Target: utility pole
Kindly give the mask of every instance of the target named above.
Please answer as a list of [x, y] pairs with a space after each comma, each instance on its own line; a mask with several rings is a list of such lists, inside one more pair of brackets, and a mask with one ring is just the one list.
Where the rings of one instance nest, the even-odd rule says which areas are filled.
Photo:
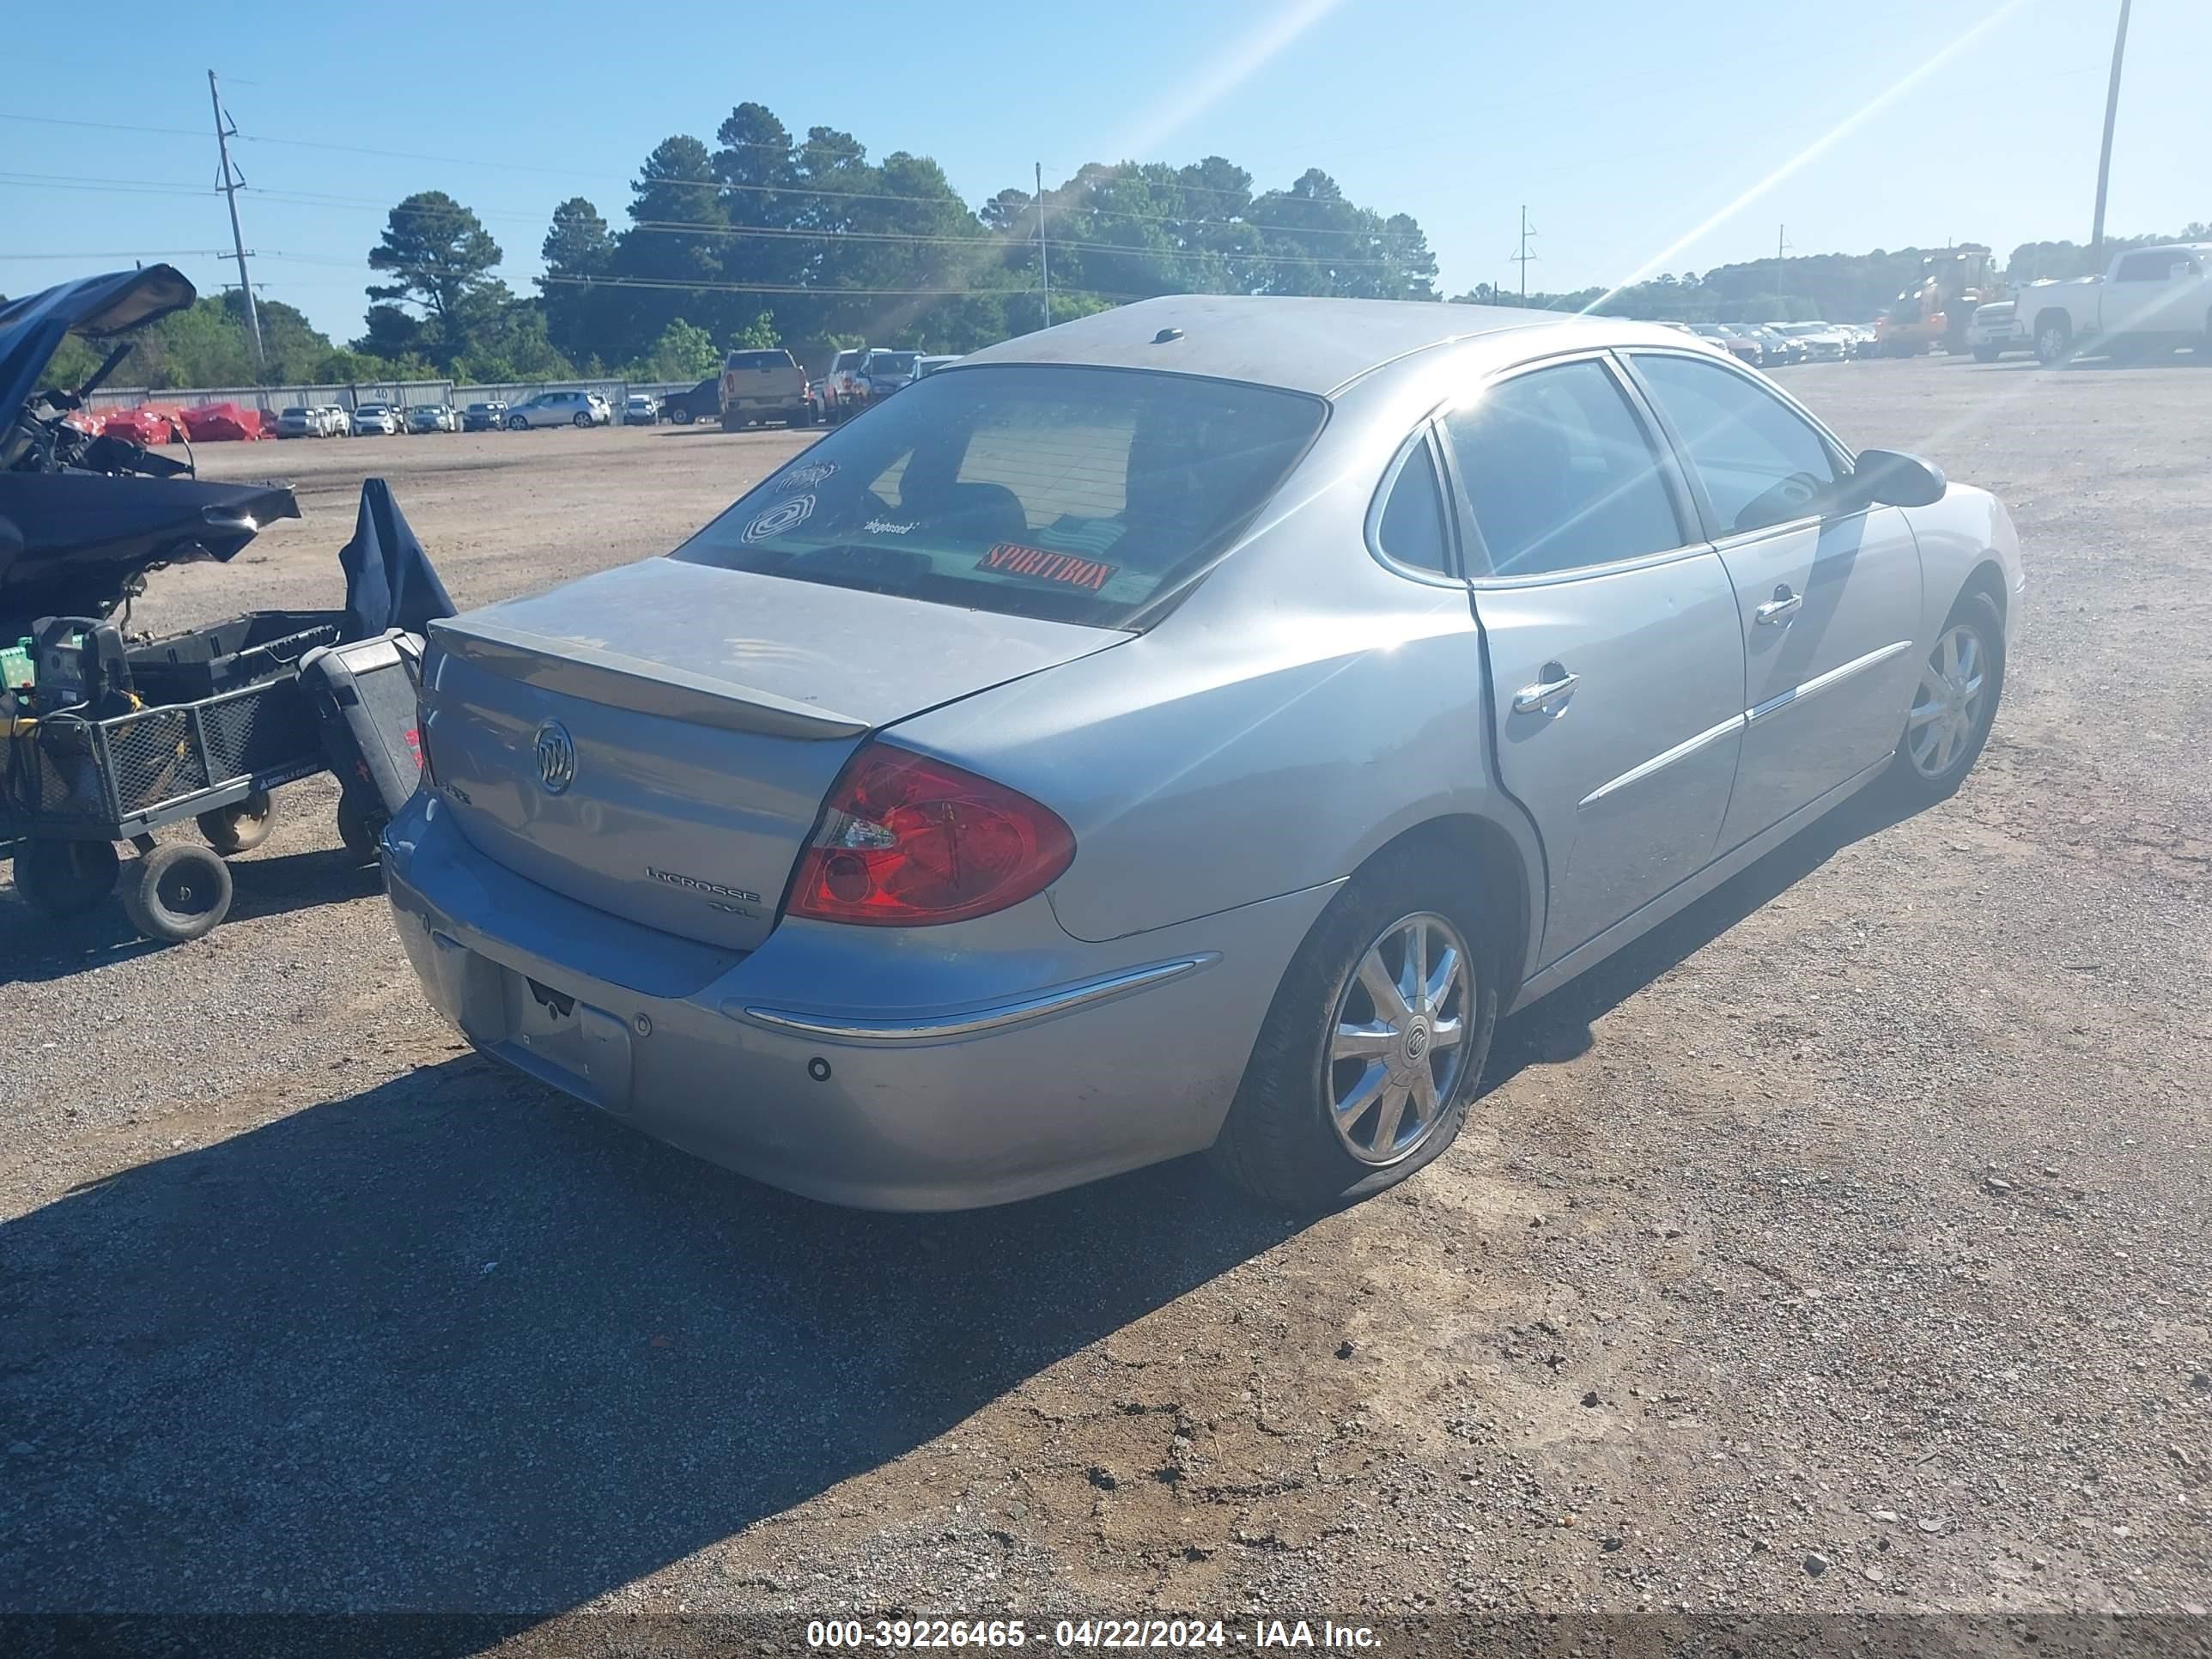
[[1043, 313], [1043, 325], [1047, 329], [1052, 325], [1050, 312], [1048, 262], [1044, 214], [1045, 210], [1041, 162], [1035, 163], [1035, 174], [1036, 187], [1037, 228]]
[[228, 125], [219, 96], [215, 70], [208, 73], [221, 167], [217, 188], [227, 196], [241, 295], [244, 301], [257, 372], [264, 367], [264, 344], [258, 318], [258, 309], [247, 274], [246, 261], [235, 196], [245, 182], [233, 165], [228, 149], [228, 138], [236, 133], [235, 125]]
[[1527, 264], [1537, 257], [1528, 252], [1528, 242], [1531, 236], [1536, 234], [1528, 222], [1526, 205], [1521, 207], [1519, 246], [1516, 254], [1513, 257], [1520, 267], [1520, 303], [1525, 307], [1528, 301]]
[[1786, 240], [1786, 225], [1778, 224], [1778, 244], [1775, 293], [1778, 302], [1784, 296], [1785, 284], [1784, 264], [1784, 254], [1791, 246]]
[[2100, 256], [2104, 237], [2108, 182], [2124, 55], [2131, 0], [2121, 0], [2112, 62], [2096, 191], [2091, 253], [2094, 258]]

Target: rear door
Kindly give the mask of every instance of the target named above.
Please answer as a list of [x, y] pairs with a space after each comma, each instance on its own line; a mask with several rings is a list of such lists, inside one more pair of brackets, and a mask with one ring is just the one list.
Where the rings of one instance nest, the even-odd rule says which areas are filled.
[[1549, 361], [1493, 381], [1476, 401], [1445, 417], [1446, 446], [1470, 522], [1470, 571], [1488, 659], [1498, 763], [1504, 787], [1530, 811], [1545, 846], [1548, 900], [1540, 965], [1552, 963], [1700, 868], [1713, 855], [1736, 766], [1744, 709], [1744, 670], [1734, 594], [1723, 566], [1698, 530], [1686, 489], [1640, 400], [1605, 353]]
[[1892, 752], [1899, 739], [1918, 672], [1914, 642], [1922, 614], [1918, 546], [1902, 511], [1887, 506], [1838, 512], [1838, 487], [1850, 469], [1839, 446], [1759, 379], [1702, 356], [1656, 349], [1630, 353], [1629, 362], [1680, 456], [1736, 598], [1747, 686], [1742, 759], [1719, 843], [1723, 851], [1748, 839]]

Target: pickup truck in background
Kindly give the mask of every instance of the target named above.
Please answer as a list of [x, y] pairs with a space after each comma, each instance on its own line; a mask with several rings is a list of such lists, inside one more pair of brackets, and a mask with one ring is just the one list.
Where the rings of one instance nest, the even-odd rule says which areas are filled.
[[2038, 360], [2047, 365], [2084, 354], [2145, 355], [2187, 344], [2212, 351], [2212, 284], [2205, 274], [2212, 244], [2177, 244], [2123, 252], [2103, 276], [2027, 283], [2014, 290], [2014, 343], [2032, 344]]

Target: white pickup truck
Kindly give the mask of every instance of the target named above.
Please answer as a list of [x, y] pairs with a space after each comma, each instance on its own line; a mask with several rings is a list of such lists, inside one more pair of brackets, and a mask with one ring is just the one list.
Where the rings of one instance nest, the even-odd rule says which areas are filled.
[[2013, 341], [2032, 345], [2039, 362], [2047, 364], [2094, 351], [2117, 356], [2133, 351], [2167, 350], [2185, 344], [2212, 350], [2212, 279], [2207, 278], [2207, 264], [2212, 264], [2212, 244], [2179, 244], [2133, 250], [2119, 256], [2104, 276], [2028, 283], [2014, 290]]

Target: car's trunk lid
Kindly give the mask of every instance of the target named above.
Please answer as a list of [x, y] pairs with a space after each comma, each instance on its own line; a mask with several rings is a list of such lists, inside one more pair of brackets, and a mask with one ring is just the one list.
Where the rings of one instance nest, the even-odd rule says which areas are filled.
[[786, 882], [839, 769], [868, 733], [896, 720], [1115, 643], [1127, 636], [1111, 630], [990, 613], [673, 560], [654, 559], [434, 624], [423, 697], [428, 762], [464, 834], [482, 852], [531, 879], [586, 903], [688, 937], [743, 949], [757, 945], [773, 927]]

